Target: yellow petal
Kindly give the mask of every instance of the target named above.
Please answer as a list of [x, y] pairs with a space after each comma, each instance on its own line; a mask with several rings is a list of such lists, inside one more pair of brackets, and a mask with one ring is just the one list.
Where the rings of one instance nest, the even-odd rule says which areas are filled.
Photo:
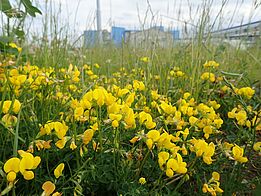
[[217, 172], [213, 172], [212, 174], [212, 178], [217, 181], [221, 180], [220, 179], [220, 174]]
[[37, 157], [34, 157], [34, 164], [33, 169], [37, 168], [37, 167], [40, 163], [41, 162], [41, 158], [39, 156], [35, 156]]
[[32, 180], [34, 177], [34, 173], [31, 171], [25, 171], [22, 173], [25, 180]]
[[51, 181], [46, 181], [42, 186], [42, 190], [43, 188], [44, 192], [46, 195], [47, 196], [51, 195], [54, 191], [55, 189], [55, 183], [54, 185]]
[[20, 162], [19, 169], [22, 174], [27, 170], [30, 169], [32, 169], [34, 165], [34, 158], [32, 154], [30, 153], [25, 152], [27, 153], [23, 154], [23, 157]]
[[13, 157], [14, 158], [10, 158], [4, 165], [4, 171], [7, 173], [11, 172], [9, 171], [19, 172], [19, 168], [20, 160], [19, 158]]
[[7, 179], [9, 182], [13, 182], [16, 178], [16, 172], [12, 171], [7, 174]]
[[58, 178], [61, 176], [64, 169], [64, 163], [59, 164], [55, 169], [54, 172], [55, 177]]

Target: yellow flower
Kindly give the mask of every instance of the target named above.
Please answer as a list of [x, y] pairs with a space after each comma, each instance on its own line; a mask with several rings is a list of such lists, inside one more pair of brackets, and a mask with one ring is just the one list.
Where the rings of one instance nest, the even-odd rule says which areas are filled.
[[218, 63], [214, 61], [206, 61], [203, 66], [206, 68], [207, 67], [211, 67], [215, 68], [219, 66], [219, 63]]
[[189, 123], [192, 125], [194, 125], [198, 122], [198, 118], [197, 118], [193, 116], [192, 115], [189, 119]]
[[17, 117], [13, 115], [9, 114], [5, 114], [2, 118], [2, 121], [6, 127], [11, 127], [16, 125], [17, 123]]
[[64, 163], [61, 163], [55, 168], [54, 173], [55, 177], [58, 178], [61, 176], [64, 169], [64, 165], [65, 167]]
[[137, 142], [139, 138], [139, 137], [136, 136], [134, 137], [130, 140], [128, 141], [133, 144]]
[[237, 113], [236, 113], [235, 117], [237, 120], [237, 122], [238, 124], [243, 126], [243, 124], [244, 126], [247, 119], [247, 115], [246, 111], [242, 110], [240, 111]]
[[202, 80], [209, 80], [211, 82], [215, 82], [215, 75], [214, 74], [209, 72], [206, 72], [202, 74], [201, 77]]
[[140, 60], [141, 61], [145, 63], [148, 63], [149, 61], [149, 57], [141, 57]]
[[41, 162], [41, 158], [38, 156], [34, 157], [31, 153], [20, 150], [18, 152], [22, 158], [19, 165], [19, 170], [23, 176], [25, 180], [30, 180], [34, 178], [34, 173], [30, 170], [37, 168], [37, 167], [40, 163]]
[[160, 132], [157, 130], [150, 130], [147, 134], [147, 138], [152, 140], [153, 142], [157, 142], [157, 141], [160, 137]]
[[10, 44], [9, 42], [9, 46], [13, 48], [16, 48], [20, 54], [21, 50], [22, 52], [22, 48], [17, 46], [15, 43], [11, 42]]
[[79, 117], [83, 116], [84, 112], [84, 108], [82, 107], [76, 107], [74, 111], [74, 118], [77, 120], [79, 120]]
[[54, 185], [51, 181], [46, 181], [42, 186], [43, 191], [44, 189], [44, 193], [41, 195], [46, 196], [47, 196], [51, 195], [54, 191], [56, 187], [55, 188], [55, 183]]
[[220, 174], [217, 172], [212, 172], [212, 178], [207, 182], [209, 183], [205, 183], [202, 188], [202, 191], [205, 193], [209, 192], [212, 196], [216, 196], [218, 192], [219, 193], [223, 193], [223, 190], [219, 187], [220, 185], [220, 181], [219, 183], [220, 178]]
[[253, 149], [256, 151], [260, 151], [261, 153], [261, 142], [258, 142], [254, 144]]
[[94, 134], [94, 131], [91, 129], [89, 129], [85, 131], [82, 137], [83, 143], [86, 145], [91, 141]]
[[[10, 100], [4, 101], [3, 105], [2, 112], [6, 114], [10, 109], [11, 105], [12, 107], [12, 111], [17, 114], [20, 110], [21, 106], [21, 102], [20, 104], [19, 100], [15, 99], [13, 103]], [[1, 106], [1, 101], [0, 104]]]
[[245, 157], [243, 157], [244, 149], [240, 147], [237, 145], [236, 145], [232, 148], [232, 152], [235, 160], [241, 163], [244, 163], [248, 161], [249, 160]]
[[169, 156], [170, 156], [168, 152], [163, 151], [159, 153], [158, 156], [158, 162], [161, 169], [163, 169], [163, 166], [169, 158]]
[[146, 183], [146, 179], [144, 177], [140, 177], [142, 178], [139, 178], [139, 183], [143, 185], [144, 184]]
[[241, 88], [237, 90], [236, 91], [237, 94], [240, 95], [241, 95], [247, 98], [247, 99], [251, 99], [254, 94], [255, 94], [255, 90], [251, 89], [253, 88], [248, 87], [245, 87]]
[[67, 140], [67, 138], [65, 137], [61, 138], [63, 139], [58, 140], [55, 144], [59, 149], [63, 149], [66, 144]]
[[66, 133], [68, 130], [68, 126], [66, 126], [65, 122], [61, 123], [62, 122], [53, 122], [53, 126], [55, 130], [56, 134], [59, 139], [63, 139], [66, 134]]
[[75, 150], [77, 147], [74, 140], [73, 139], [70, 145], [70, 149], [72, 150]]
[[220, 174], [217, 172], [212, 172], [212, 178], [217, 181], [221, 180], [220, 179]]
[[151, 139], [147, 139], [146, 142], [147, 147], [151, 150], [153, 146], [153, 140]]
[[9, 182], [13, 182], [16, 178], [16, 173], [20, 172], [19, 171], [20, 159], [15, 157], [12, 158], [9, 159], [9, 161], [8, 159], [4, 165], [4, 170], [7, 174], [7, 179]]

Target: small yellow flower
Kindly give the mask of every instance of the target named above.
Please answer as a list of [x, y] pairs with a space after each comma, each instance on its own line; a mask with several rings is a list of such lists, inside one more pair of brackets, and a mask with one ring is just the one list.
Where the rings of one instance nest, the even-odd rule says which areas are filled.
[[73, 139], [70, 145], [70, 149], [72, 150], [75, 150], [77, 147], [74, 140]]
[[142, 178], [139, 178], [139, 183], [142, 185], [146, 183], [146, 179], [144, 177], [140, 177]]
[[212, 172], [212, 178], [217, 181], [221, 180], [220, 179], [220, 174], [217, 172]]
[[47, 181], [42, 185], [42, 190], [43, 188], [44, 192], [42, 195], [47, 196], [51, 195], [54, 191], [56, 187], [55, 188], [55, 183], [54, 185], [51, 181]]
[[58, 178], [61, 176], [64, 169], [64, 165], [65, 167], [64, 163], [59, 164], [55, 169], [54, 172], [55, 177]]
[[133, 144], [137, 142], [139, 138], [139, 137], [136, 136], [134, 137], [130, 140], [128, 141]]
[[13, 182], [16, 178], [16, 173], [20, 172], [19, 171], [20, 159], [15, 157], [11, 158], [7, 161], [6, 162], [4, 165], [4, 170], [7, 174], [7, 179], [9, 182]]
[[218, 63], [214, 61], [206, 61], [204, 65], [202, 65], [206, 68], [207, 67], [211, 67], [215, 68], [219, 66], [219, 63]]
[[149, 57], [141, 57], [140, 60], [145, 63], [148, 63], [149, 61]]
[[86, 145], [91, 141], [94, 134], [94, 131], [91, 129], [89, 129], [85, 131], [82, 137], [83, 143]]
[[256, 151], [260, 151], [261, 153], [261, 142], [258, 142], [254, 144], [253, 149]]
[[41, 158], [38, 156], [34, 157], [31, 153], [23, 151], [24, 150], [19, 150], [18, 152], [19, 154], [22, 158], [19, 165], [19, 170], [23, 176], [25, 180], [32, 180], [34, 178], [34, 174], [32, 170], [31, 172], [32, 169], [36, 169], [37, 167], [40, 163], [41, 162]]
[[10, 109], [11, 105], [12, 107], [12, 111], [17, 114], [20, 110], [21, 106], [21, 102], [20, 104], [19, 100], [15, 99], [13, 104], [12, 106], [12, 101], [9, 100], [5, 101], [4, 101], [3, 105], [2, 112], [6, 114]]
[[13, 115], [9, 114], [5, 114], [2, 118], [2, 121], [6, 127], [11, 127], [16, 125], [17, 123], [17, 117]]
[[235, 160], [241, 163], [244, 163], [248, 161], [249, 160], [245, 157], [243, 157], [244, 149], [240, 147], [237, 145], [236, 145], [232, 148], [232, 152]]

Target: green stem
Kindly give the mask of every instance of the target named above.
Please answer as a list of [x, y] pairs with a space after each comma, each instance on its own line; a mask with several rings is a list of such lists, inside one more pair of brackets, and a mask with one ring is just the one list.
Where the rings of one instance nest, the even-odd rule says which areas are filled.
[[18, 114], [18, 118], [15, 132], [14, 143], [13, 150], [13, 154], [16, 158], [17, 155], [18, 145], [19, 134], [18, 136], [19, 128], [20, 121], [21, 109]]

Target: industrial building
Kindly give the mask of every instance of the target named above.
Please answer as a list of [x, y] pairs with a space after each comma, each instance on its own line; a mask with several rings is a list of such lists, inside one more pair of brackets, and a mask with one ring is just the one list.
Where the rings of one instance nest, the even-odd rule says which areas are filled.
[[242, 46], [245, 48], [249, 47], [256, 43], [257, 43], [257, 41], [261, 39], [261, 21], [256, 21], [249, 23], [240, 25], [227, 28], [211, 32], [208, 36], [209, 37], [215, 42], [221, 43], [220, 42], [222, 41], [234, 46]]
[[[164, 31], [164, 27], [162, 26], [156, 26], [148, 29], [142, 30], [128, 30], [123, 27], [118, 27], [114, 26], [111, 28], [111, 32], [106, 31], [108, 30], [103, 30], [102, 33], [102, 40], [103, 44], [113, 43], [117, 46], [121, 46], [124, 43], [134, 47], [147, 47], [151, 45], [155, 45], [161, 47], [169, 47], [173, 45], [175, 41], [180, 39], [180, 31], [178, 30], [170, 30]], [[98, 41], [99, 36], [98, 31], [94, 30], [87, 30], [89, 31], [84, 31], [84, 43], [86, 47], [92, 47], [99, 42]]]

